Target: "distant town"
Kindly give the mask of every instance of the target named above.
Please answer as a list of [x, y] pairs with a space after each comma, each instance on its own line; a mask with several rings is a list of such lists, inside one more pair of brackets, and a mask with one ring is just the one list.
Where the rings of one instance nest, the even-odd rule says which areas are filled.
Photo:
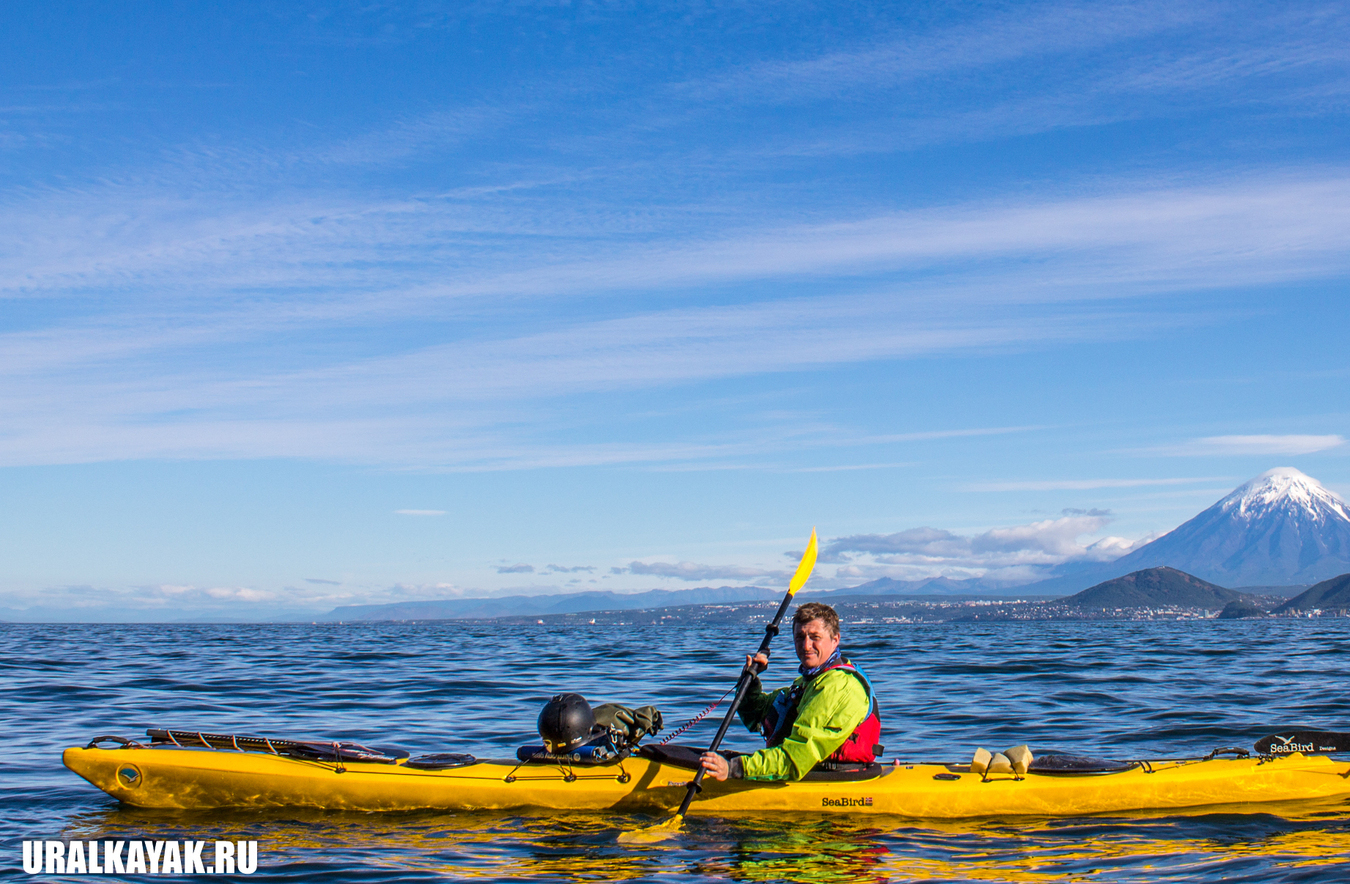
[[[1150, 569], [1161, 573], [1139, 572], [1063, 599], [1008, 598], [914, 598], [842, 597], [829, 600], [845, 622], [856, 624], [897, 624], [1073, 620], [1167, 621], [1272, 617], [1295, 619], [1350, 616], [1350, 573], [1326, 582], [1328, 587], [1287, 587], [1291, 594], [1251, 594], [1215, 587], [1222, 592], [1215, 597], [1233, 596], [1220, 604], [1197, 605], [1164, 601], [1167, 595], [1181, 598], [1201, 580], [1172, 569]], [[495, 618], [500, 622], [554, 625], [668, 625], [762, 622], [777, 604], [776, 600], [740, 603], [683, 605], [630, 610], [599, 611]], [[1154, 579], [1160, 600], [1144, 604], [1127, 604], [1135, 585]]]

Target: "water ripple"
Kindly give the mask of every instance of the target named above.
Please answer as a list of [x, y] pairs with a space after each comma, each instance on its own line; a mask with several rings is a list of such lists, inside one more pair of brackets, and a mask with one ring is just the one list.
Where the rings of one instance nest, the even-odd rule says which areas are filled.
[[[60, 750], [106, 732], [138, 737], [149, 726], [352, 740], [422, 752], [467, 751], [485, 757], [508, 757], [532, 738], [538, 707], [555, 692], [575, 689], [594, 700], [660, 705], [672, 727], [698, 712], [733, 682], [745, 652], [757, 643], [756, 627], [521, 627], [444, 623], [288, 625], [0, 625], [0, 667], [5, 673], [0, 728], [8, 743], [2, 840], [13, 853], [23, 838], [258, 838], [265, 852], [255, 879], [285, 881], [320, 877], [344, 881], [536, 880], [795, 881], [1025, 880], [1030, 881], [1329, 881], [1350, 878], [1350, 817], [1342, 810], [1297, 817], [1219, 814], [1181, 819], [997, 820], [946, 826], [804, 814], [791, 818], [691, 819], [682, 838], [658, 847], [620, 847], [613, 835], [635, 819], [583, 814], [528, 817], [489, 814], [165, 813], [123, 808], [60, 767]], [[982, 744], [996, 749], [1028, 741], [1033, 747], [1131, 758], [1196, 756], [1220, 745], [1247, 745], [1276, 728], [1298, 724], [1350, 730], [1350, 699], [1345, 692], [1350, 620], [1155, 623], [861, 624], [848, 627], [849, 645], [878, 688], [890, 751], [912, 760], [960, 760]], [[791, 676], [790, 649], [783, 640], [767, 680]], [[687, 735], [692, 743], [710, 739], [714, 715]], [[754, 748], [743, 730], [733, 742]]]

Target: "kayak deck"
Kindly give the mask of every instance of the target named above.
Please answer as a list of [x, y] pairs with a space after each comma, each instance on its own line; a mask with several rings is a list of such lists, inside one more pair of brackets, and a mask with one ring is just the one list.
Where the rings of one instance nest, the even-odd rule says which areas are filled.
[[[414, 769], [402, 763], [309, 760], [260, 752], [155, 745], [117, 748], [68, 748], [63, 755], [64, 765], [116, 799], [136, 807], [177, 809], [304, 807], [357, 811], [552, 809], [673, 811], [680, 804], [693, 773], [687, 768], [638, 756], [602, 766], [575, 767], [484, 761], [440, 770]], [[851, 782], [811, 781], [768, 783], [706, 780], [690, 812], [704, 814], [813, 810], [854, 815], [886, 814], [921, 819], [956, 819], [995, 816], [1068, 816], [1350, 798], [1350, 761], [1294, 753], [1283, 757], [1158, 761], [1120, 772], [1097, 774], [980, 775], [942, 764], [896, 762], [875, 778]]]

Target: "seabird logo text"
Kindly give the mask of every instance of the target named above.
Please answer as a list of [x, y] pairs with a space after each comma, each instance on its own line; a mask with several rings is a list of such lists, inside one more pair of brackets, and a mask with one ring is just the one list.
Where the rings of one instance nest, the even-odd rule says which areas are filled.
[[834, 798], [826, 797], [822, 798], [822, 807], [852, 807], [873, 806], [873, 798], [869, 796], [853, 798], [849, 797]]
[[1293, 737], [1282, 739], [1279, 743], [1271, 745], [1271, 752], [1274, 754], [1280, 754], [1298, 752], [1310, 752], [1314, 750], [1314, 745], [1311, 743], [1292, 743]]

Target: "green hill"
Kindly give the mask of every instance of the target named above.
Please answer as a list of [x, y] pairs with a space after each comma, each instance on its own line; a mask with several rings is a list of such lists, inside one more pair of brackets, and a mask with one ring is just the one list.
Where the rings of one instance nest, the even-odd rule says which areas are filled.
[[1272, 613], [1282, 613], [1315, 609], [1329, 610], [1350, 609], [1350, 572], [1313, 585], [1309, 589], [1275, 609]]
[[1251, 601], [1248, 595], [1207, 582], [1184, 572], [1168, 567], [1157, 567], [1134, 572], [1096, 585], [1055, 603], [1067, 607], [1108, 609], [1123, 608], [1153, 608], [1172, 607], [1220, 610], [1231, 602], [1240, 600]]

